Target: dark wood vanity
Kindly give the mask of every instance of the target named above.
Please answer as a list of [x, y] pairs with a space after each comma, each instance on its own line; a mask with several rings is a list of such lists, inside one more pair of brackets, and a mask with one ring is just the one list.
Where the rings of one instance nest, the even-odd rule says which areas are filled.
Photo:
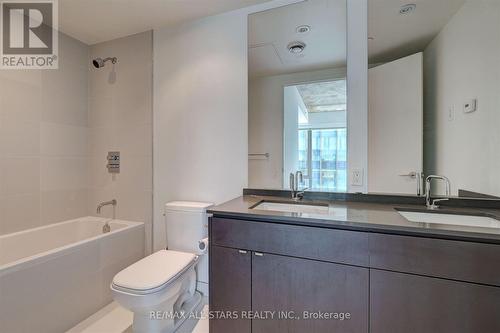
[[[366, 332], [378, 333], [407, 332], [429, 333], [438, 332], [475, 332], [488, 333], [500, 332], [500, 243], [475, 242], [437, 237], [426, 237], [328, 227], [290, 224], [286, 221], [278, 221], [275, 216], [268, 219], [239, 216], [233, 217], [215, 212], [210, 222], [210, 310], [215, 311], [237, 311], [238, 319], [216, 318], [210, 320], [210, 333], [345, 332], [359, 333]], [[350, 319], [304, 319], [303, 311], [310, 313], [349, 313]], [[261, 318], [242, 318], [241, 311], [256, 313]], [[292, 319], [282, 315], [292, 310], [298, 319]], [[274, 316], [262, 318], [266, 311], [275, 311]]]

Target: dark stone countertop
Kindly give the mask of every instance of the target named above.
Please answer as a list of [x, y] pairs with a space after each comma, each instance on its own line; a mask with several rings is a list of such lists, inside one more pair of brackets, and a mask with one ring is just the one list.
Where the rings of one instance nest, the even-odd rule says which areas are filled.
[[[262, 201], [285, 203], [296, 203], [292, 200], [283, 197], [250, 195], [245, 195], [213, 207], [208, 212], [218, 217], [257, 221], [278, 223], [349, 230], [403, 235], [487, 243], [500, 244], [500, 228], [491, 228], [410, 222], [398, 213], [398, 209], [410, 211], [429, 212], [423, 205], [385, 203], [313, 200], [303, 199], [300, 204], [320, 204], [329, 206], [329, 215], [315, 214], [309, 214], [251, 209]], [[500, 209], [445, 207], [433, 212], [449, 214], [480, 215], [487, 216], [500, 220]]]

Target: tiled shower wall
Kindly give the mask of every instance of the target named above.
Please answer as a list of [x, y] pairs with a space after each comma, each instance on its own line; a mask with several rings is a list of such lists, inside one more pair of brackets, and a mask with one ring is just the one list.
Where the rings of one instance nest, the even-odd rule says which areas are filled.
[[[62, 34], [59, 41], [59, 70], [0, 70], [0, 235], [82, 216], [94, 215], [97, 203], [115, 198], [118, 202], [117, 218], [146, 222], [146, 251], [150, 250], [152, 198], [152, 31], [94, 45], [88, 46]], [[121, 151], [121, 173], [113, 176], [107, 173], [106, 164], [107, 151]], [[91, 58], [116, 56], [119, 62], [115, 65], [108, 63], [104, 68], [96, 69], [91, 66]], [[111, 216], [111, 207], [104, 207], [103, 216]]]
[[0, 235], [86, 215], [87, 211], [87, 130], [88, 122], [87, 118], [88, 46], [60, 33], [59, 44], [59, 70], [0, 70]]
[[[94, 215], [97, 203], [117, 198], [117, 218], [146, 222], [146, 252], [149, 253], [151, 246], [152, 206], [152, 31], [90, 46], [90, 58], [118, 57], [118, 62], [114, 65], [108, 63], [101, 69], [92, 68], [89, 74], [89, 152], [89, 183], [88, 214]], [[116, 175], [110, 175], [105, 167], [107, 151], [121, 151], [121, 172]], [[104, 207], [102, 211], [104, 216], [111, 216], [112, 207]]]

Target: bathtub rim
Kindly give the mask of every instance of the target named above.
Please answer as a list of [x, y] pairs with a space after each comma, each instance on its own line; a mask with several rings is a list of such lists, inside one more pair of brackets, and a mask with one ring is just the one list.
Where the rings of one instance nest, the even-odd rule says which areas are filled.
[[52, 249], [19, 259], [0, 266], [0, 278], [5, 275], [33, 266], [70, 253], [74, 251], [79, 247], [85, 244], [96, 242], [104, 238], [114, 237], [120, 233], [134, 231], [132, 230], [145, 227], [145, 223], [134, 221], [88, 216], [78, 218], [50, 224], [43, 226], [37, 227], [2, 235], [0, 235], [0, 239], [30, 232], [33, 232], [55, 226], [73, 223], [79, 221], [84, 221], [113, 222], [126, 225], [124, 227], [110, 232], [85, 239]]

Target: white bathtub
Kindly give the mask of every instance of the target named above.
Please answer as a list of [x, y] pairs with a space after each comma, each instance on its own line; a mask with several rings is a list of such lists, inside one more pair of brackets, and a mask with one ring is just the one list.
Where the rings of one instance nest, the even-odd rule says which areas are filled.
[[112, 301], [109, 284], [116, 273], [144, 256], [144, 223], [116, 220], [109, 221], [112, 231], [103, 235], [102, 228], [107, 219], [86, 217], [0, 236], [0, 331], [12, 333], [21, 332], [53, 333], [64, 332]]

